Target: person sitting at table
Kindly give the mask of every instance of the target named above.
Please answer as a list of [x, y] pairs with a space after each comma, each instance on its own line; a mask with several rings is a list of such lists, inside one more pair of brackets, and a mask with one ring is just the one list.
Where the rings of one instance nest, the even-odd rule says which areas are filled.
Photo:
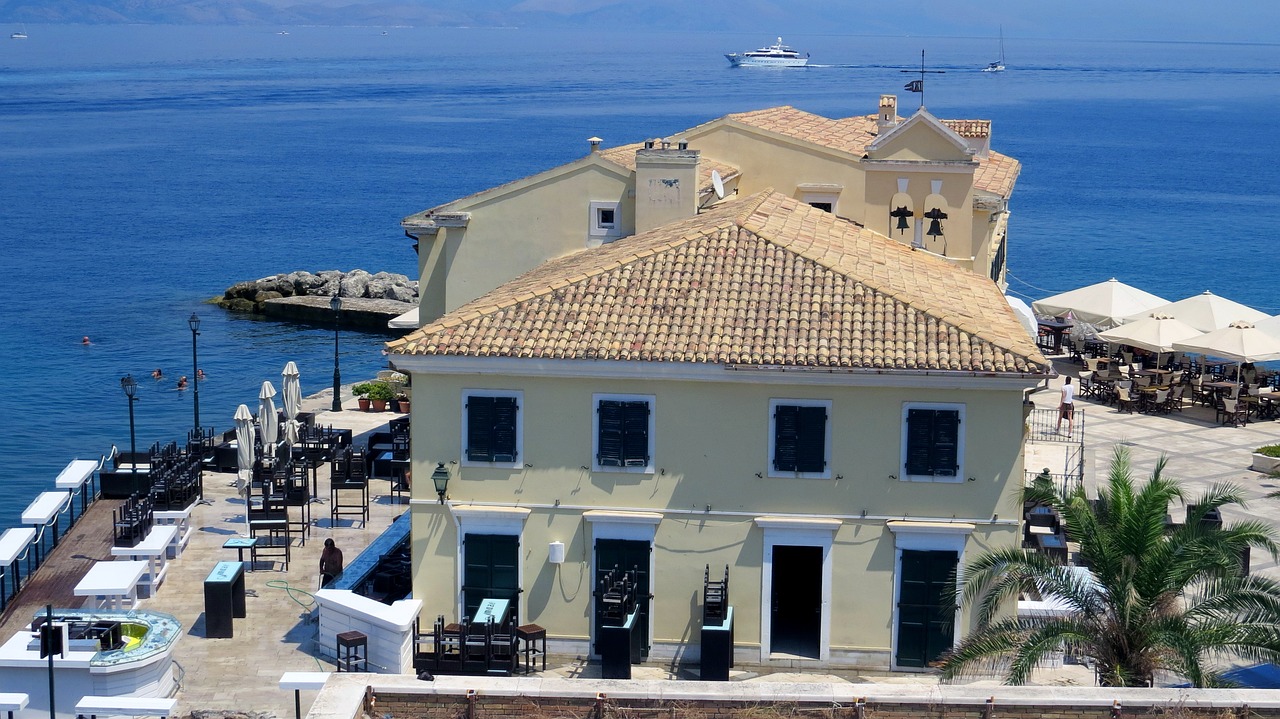
[[1240, 368], [1241, 377], [1241, 381], [1248, 385], [1256, 384], [1257, 371], [1253, 363], [1243, 363]]

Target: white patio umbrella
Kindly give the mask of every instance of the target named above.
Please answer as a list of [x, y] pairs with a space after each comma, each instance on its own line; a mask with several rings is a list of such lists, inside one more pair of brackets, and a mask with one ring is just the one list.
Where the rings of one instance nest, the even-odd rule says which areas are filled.
[[240, 404], [234, 415], [237, 449], [237, 463], [238, 469], [236, 485], [238, 494], [245, 499], [245, 509], [246, 533], [248, 533], [248, 497], [254, 460], [254, 440], [253, 417], [250, 411], [246, 405]]
[[289, 419], [284, 424], [284, 434], [283, 438], [289, 450], [290, 457], [292, 455], [292, 449], [299, 441], [301, 434], [301, 423], [295, 419]]
[[1022, 299], [1007, 294], [1005, 298], [1022, 326], [1033, 340], [1038, 336], [1038, 330], [1035, 315], [1029, 306]]
[[1230, 323], [1228, 327], [1203, 334], [1196, 338], [1174, 343], [1174, 350], [1224, 358], [1243, 363], [1264, 362], [1280, 359], [1280, 339], [1257, 328], [1252, 322], [1238, 321]]
[[1056, 316], [1071, 311], [1077, 319], [1104, 328], [1114, 327], [1122, 323], [1125, 318], [1151, 310], [1161, 305], [1168, 304], [1168, 300], [1120, 282], [1115, 277], [1106, 281], [1049, 297], [1033, 303], [1032, 307], [1037, 314]]
[[1129, 345], [1159, 353], [1174, 352], [1174, 343], [1198, 337], [1204, 333], [1178, 319], [1167, 315], [1156, 313], [1151, 316], [1099, 333], [1099, 337], [1105, 341]]
[[1208, 332], [1228, 326], [1231, 322], [1240, 321], [1257, 322], [1268, 318], [1267, 314], [1242, 304], [1216, 295], [1207, 290], [1202, 293], [1171, 303], [1154, 308], [1145, 313], [1139, 313], [1126, 318], [1127, 322], [1143, 319], [1155, 314], [1163, 314], [1177, 319], [1201, 332]]
[[[1231, 323], [1225, 328], [1206, 333], [1196, 338], [1174, 344], [1174, 350], [1223, 358], [1236, 361], [1238, 366], [1244, 363], [1265, 362], [1280, 359], [1280, 338], [1258, 329], [1250, 322], [1239, 321]], [[1241, 373], [1237, 370], [1237, 384]]]
[[1280, 337], [1280, 314], [1260, 321], [1255, 322], [1255, 328], [1273, 336]]
[[295, 419], [301, 411], [301, 398], [300, 375], [295, 362], [289, 361], [285, 366], [282, 372], [282, 399], [286, 418], [290, 420]]
[[276, 409], [273, 399], [277, 394], [275, 389], [269, 381], [264, 381], [261, 387], [259, 398], [259, 423], [264, 450], [274, 457], [274, 447], [279, 437], [279, 426]]

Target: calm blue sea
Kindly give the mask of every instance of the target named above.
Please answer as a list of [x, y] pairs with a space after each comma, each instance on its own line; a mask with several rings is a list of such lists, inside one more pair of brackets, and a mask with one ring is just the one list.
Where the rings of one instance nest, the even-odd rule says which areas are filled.
[[[1011, 289], [1034, 298], [1115, 276], [1174, 300], [1205, 289], [1279, 313], [1273, 212], [1280, 203], [1280, 46], [1006, 40], [1008, 73], [980, 73], [998, 48], [994, 39], [883, 38], [842, 35], [788, 36], [787, 41], [812, 55], [815, 66], [800, 70], [731, 69], [720, 54], [764, 45], [770, 36], [456, 29], [270, 28], [27, 25], [28, 40], [0, 39], [0, 240], [7, 277], [0, 324], [0, 527], [7, 526], [69, 459], [96, 456], [128, 441], [127, 403], [118, 385], [125, 372], [141, 378], [137, 444], [180, 438], [191, 423], [191, 394], [148, 379], [157, 365], [172, 377], [191, 371], [191, 336], [185, 320], [194, 310], [203, 318], [199, 361], [210, 377], [200, 390], [202, 420], [225, 429], [237, 404], [254, 404], [261, 380], [277, 382], [284, 362], [297, 361], [308, 394], [329, 385], [332, 371], [332, 332], [234, 316], [201, 303], [234, 282], [283, 271], [362, 268], [415, 274], [415, 256], [397, 225], [403, 215], [579, 157], [593, 134], [614, 145], [671, 133], [730, 112], [788, 103], [829, 117], [871, 113], [881, 92], [895, 92], [906, 111], [920, 99], [900, 90], [923, 48], [932, 69], [925, 99], [938, 116], [991, 118], [996, 148], [1023, 161], [1010, 232]], [[384, 365], [378, 335], [344, 332], [342, 366], [345, 380], [371, 375]]]

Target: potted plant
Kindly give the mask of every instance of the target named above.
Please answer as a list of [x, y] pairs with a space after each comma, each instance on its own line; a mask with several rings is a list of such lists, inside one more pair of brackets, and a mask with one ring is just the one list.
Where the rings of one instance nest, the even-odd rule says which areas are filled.
[[385, 382], [380, 381], [370, 382], [370, 388], [367, 395], [372, 405], [372, 410], [376, 412], [386, 411], [388, 401], [392, 399], [395, 395], [390, 386]]
[[360, 411], [369, 411], [370, 407], [370, 401], [369, 394], [373, 388], [373, 384], [368, 382], [355, 384], [352, 388], [352, 392], [357, 398]]
[[401, 391], [392, 399], [392, 410], [401, 413], [410, 413], [410, 398], [407, 393]]
[[1252, 455], [1252, 463], [1251, 467], [1253, 470], [1269, 474], [1280, 469], [1280, 444], [1274, 444], [1257, 448]]

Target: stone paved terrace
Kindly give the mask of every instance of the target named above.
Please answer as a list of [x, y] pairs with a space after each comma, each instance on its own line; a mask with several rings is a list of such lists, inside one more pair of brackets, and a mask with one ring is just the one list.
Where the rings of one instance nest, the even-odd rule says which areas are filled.
[[[1197, 406], [1166, 415], [1128, 414], [1100, 402], [1077, 398], [1077, 414], [1083, 412], [1085, 483], [1092, 493], [1108, 471], [1115, 446], [1127, 446], [1135, 479], [1146, 479], [1161, 455], [1167, 456], [1166, 474], [1181, 481], [1187, 496], [1195, 497], [1216, 483], [1229, 482], [1240, 486], [1249, 500], [1246, 508], [1224, 510], [1225, 522], [1252, 519], [1280, 526], [1280, 499], [1266, 499], [1264, 495], [1280, 489], [1280, 481], [1250, 469], [1252, 449], [1280, 442], [1280, 420], [1252, 420], [1243, 427], [1223, 426], [1215, 422], [1215, 409]], [[1027, 445], [1025, 468], [1033, 472], [1045, 467], [1061, 473], [1064, 444], [1046, 436], [1030, 436]], [[1082, 367], [1059, 357], [1053, 360], [1060, 376], [1051, 380], [1049, 388], [1031, 395], [1038, 409], [1057, 409], [1063, 378], [1068, 374], [1076, 378]], [[1253, 551], [1250, 569], [1280, 579], [1280, 570], [1270, 556]], [[1172, 508], [1170, 513], [1180, 522], [1180, 509]]]

